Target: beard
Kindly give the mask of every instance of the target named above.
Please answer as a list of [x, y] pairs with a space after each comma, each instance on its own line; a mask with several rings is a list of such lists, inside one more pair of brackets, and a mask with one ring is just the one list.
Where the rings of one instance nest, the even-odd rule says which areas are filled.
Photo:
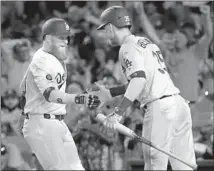
[[60, 59], [62, 60], [66, 60], [68, 56], [68, 47], [66, 46], [64, 47], [59, 47]]
[[58, 59], [63, 61], [67, 59], [68, 55], [68, 47], [67, 46], [63, 47], [59, 46], [54, 46], [56, 47], [52, 47], [54, 48], [52, 49], [55, 55]]
[[109, 41], [108, 39], [108, 43], [111, 47], [115, 47], [119, 45], [115, 42], [117, 41], [112, 40], [111, 38]]

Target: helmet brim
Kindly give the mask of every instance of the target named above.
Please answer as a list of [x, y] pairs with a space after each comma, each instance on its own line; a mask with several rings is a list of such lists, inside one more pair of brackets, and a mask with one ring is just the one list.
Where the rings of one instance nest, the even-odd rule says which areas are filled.
[[71, 31], [67, 31], [65, 32], [60, 32], [54, 34], [57, 36], [71, 36], [73, 33]]
[[97, 29], [98, 30], [103, 30], [104, 28], [108, 23], [103, 23], [105, 24], [101, 24]]

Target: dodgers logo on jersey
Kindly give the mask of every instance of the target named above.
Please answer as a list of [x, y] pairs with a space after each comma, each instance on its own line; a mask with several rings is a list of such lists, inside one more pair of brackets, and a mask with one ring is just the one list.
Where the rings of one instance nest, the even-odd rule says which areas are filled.
[[55, 78], [58, 85], [59, 90], [65, 82], [66, 80], [66, 75], [64, 72], [62, 76], [60, 73], [59, 73], [58, 72]]
[[126, 68], [130, 68], [132, 65], [132, 61], [129, 60], [125, 58], [124, 61]]

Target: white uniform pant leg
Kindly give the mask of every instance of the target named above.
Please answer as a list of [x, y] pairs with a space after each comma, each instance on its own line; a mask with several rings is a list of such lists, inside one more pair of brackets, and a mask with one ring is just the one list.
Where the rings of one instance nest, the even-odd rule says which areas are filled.
[[[155, 144], [159, 147], [164, 149], [169, 150], [171, 140], [171, 136], [174, 119], [173, 113], [171, 113], [171, 108], [169, 108], [169, 105], [166, 105], [165, 99], [160, 99], [162, 100], [157, 100], [149, 104], [146, 110], [145, 117], [144, 115], [143, 130], [143, 137], [144, 137], [149, 140]], [[157, 150], [147, 145], [143, 144], [144, 164], [145, 162], [144, 170], [166, 170], [167, 168], [168, 160], [168, 156]]]
[[67, 126], [64, 121], [61, 121], [61, 123], [64, 127], [65, 129], [65, 133], [63, 139], [64, 143], [64, 147], [66, 151], [66, 155], [68, 160], [69, 168], [71, 170], [85, 170], [82, 165], [81, 161], [79, 157], [77, 148], [73, 138]]
[[31, 118], [25, 120], [25, 121], [23, 129], [23, 133], [26, 140], [37, 157], [40, 163], [45, 170], [67, 170], [70, 168], [68, 162], [67, 163], [66, 149], [64, 148], [63, 135], [65, 133], [64, 126], [58, 120], [54, 119], [45, 119], [41, 116], [37, 115], [33, 116], [28, 116]]
[[[190, 109], [188, 105], [181, 96], [176, 96], [178, 107], [176, 112], [178, 117], [175, 126], [175, 130], [171, 146], [171, 150], [173, 154], [187, 162], [196, 165], [196, 160], [195, 156], [193, 139], [192, 130], [192, 122]], [[170, 158], [170, 162], [173, 170], [192, 170], [190, 167], [172, 158]]]

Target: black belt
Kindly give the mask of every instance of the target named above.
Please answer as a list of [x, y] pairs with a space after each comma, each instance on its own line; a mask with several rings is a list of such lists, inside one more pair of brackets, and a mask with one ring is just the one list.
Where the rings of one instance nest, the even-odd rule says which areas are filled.
[[[52, 116], [56, 117], [52, 119], [56, 119], [60, 121], [64, 119], [66, 117], [63, 115], [52, 115]], [[51, 119], [51, 115], [46, 113], [42, 115], [45, 117], [43, 118], [47, 119]], [[26, 114], [26, 119], [29, 119], [29, 114]]]
[[[158, 100], [163, 99], [164, 99], [164, 98], [173, 96], [178, 95], [180, 94], [173, 94], [171, 95], [165, 95], [157, 99], [157, 100], [160, 99]], [[146, 105], [142, 108], [147, 109], [147, 105]]]
[[168, 97], [176, 95], [174, 94], [172, 95], [165, 95], [159, 98], [160, 99], [162, 99]]

